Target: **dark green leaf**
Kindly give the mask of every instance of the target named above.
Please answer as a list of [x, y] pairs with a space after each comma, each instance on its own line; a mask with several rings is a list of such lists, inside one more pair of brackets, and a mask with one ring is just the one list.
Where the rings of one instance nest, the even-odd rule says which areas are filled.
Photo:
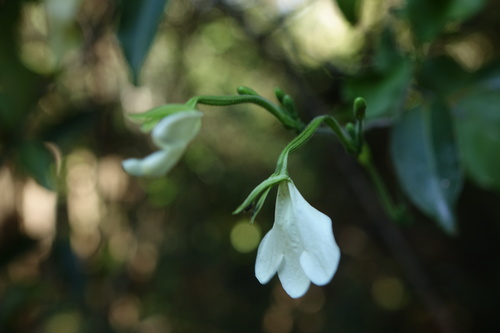
[[449, 21], [464, 20], [470, 17], [479, 11], [484, 6], [485, 0], [443, 0], [439, 1], [429, 0], [407, 0], [406, 6], [403, 10], [404, 15], [409, 21], [415, 35], [419, 40], [425, 42], [433, 40], [443, 29]]
[[80, 112], [75, 114], [71, 114], [67, 116], [59, 122], [51, 126], [46, 128], [40, 140], [55, 143], [64, 155], [73, 149], [75, 145], [79, 143], [88, 131], [97, 123], [99, 114], [96, 112]]
[[500, 192], [500, 95], [497, 89], [480, 88], [475, 90], [458, 102], [454, 108], [455, 122], [459, 140], [459, 144], [466, 168], [471, 178], [481, 186], [488, 189], [495, 189]]
[[456, 63], [451, 57], [441, 56], [442, 57], [433, 58], [428, 60], [423, 63], [417, 75], [420, 86], [436, 92], [439, 92], [445, 94], [451, 94], [464, 87], [471, 81], [471, 75]]
[[374, 68], [377, 73], [388, 73], [392, 71], [394, 64], [399, 64], [405, 60], [403, 55], [395, 38], [395, 34], [393, 30], [387, 27], [381, 34], [376, 47], [373, 64]]
[[435, 38], [445, 26], [446, 22], [446, 10], [450, 1], [450, 0], [437, 1], [429, 0], [408, 0], [404, 11], [416, 37], [422, 41], [429, 41]]
[[447, 17], [452, 20], [464, 20], [474, 15], [481, 10], [484, 6], [486, 2], [485, 0], [455, 0], [450, 2], [447, 13]]
[[131, 69], [134, 84], [137, 84], [140, 71], [156, 33], [158, 25], [164, 13], [164, 9], [168, 0], [124, 0], [122, 3], [122, 10], [118, 33], [118, 37], [120, 41], [126, 59]]
[[456, 232], [456, 222], [453, 210], [455, 202], [462, 187], [463, 177], [453, 134], [450, 116], [447, 108], [442, 102], [434, 101], [433, 105], [416, 108], [403, 114], [394, 126], [391, 138], [391, 149], [392, 159], [400, 182], [404, 191], [414, 204], [433, 219], [447, 232], [451, 234]]
[[43, 89], [43, 83], [41, 77], [26, 67], [19, 58], [18, 45], [18, 28], [21, 20], [22, 4], [20, 1], [8, 1], [3, 4], [0, 0], [0, 112], [0, 131], [8, 134], [8, 136], [15, 136], [19, 135], [18, 129], [22, 124]]
[[339, 8], [342, 12], [344, 16], [352, 25], [356, 25], [359, 19], [360, 14], [361, 0], [337, 0], [337, 4]]
[[383, 117], [393, 116], [402, 106], [406, 97], [406, 92], [409, 87], [412, 76], [413, 68], [412, 62], [402, 54], [394, 38], [394, 34], [390, 29], [386, 29], [382, 34], [377, 44], [376, 51], [373, 58], [373, 64], [368, 71], [354, 78], [345, 85], [344, 92], [348, 100], [352, 100], [357, 97], [361, 96], [365, 99], [368, 106], [366, 116], [368, 120]]
[[54, 157], [44, 144], [40, 142], [34, 141], [32, 142], [24, 142], [18, 149], [18, 163], [22, 169], [37, 181], [42, 186], [50, 190], [54, 190], [56, 187], [56, 182], [54, 170]]
[[401, 106], [406, 95], [406, 91], [410, 83], [412, 72], [412, 63], [406, 60], [402, 60], [394, 64], [389, 72], [385, 73], [377, 73], [373, 72], [365, 74], [361, 77], [357, 78], [346, 84], [346, 94], [348, 99], [353, 99], [356, 97], [361, 96], [365, 99], [368, 106], [366, 116], [368, 120], [381, 117], [392, 116]]

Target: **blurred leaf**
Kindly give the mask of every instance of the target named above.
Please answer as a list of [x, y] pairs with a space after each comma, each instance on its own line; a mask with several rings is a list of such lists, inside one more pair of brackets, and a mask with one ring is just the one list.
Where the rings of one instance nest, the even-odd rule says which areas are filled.
[[452, 20], [464, 20], [474, 15], [478, 12], [485, 6], [486, 0], [455, 0], [450, 2], [448, 10], [448, 18]]
[[496, 59], [496, 60], [477, 71], [474, 76], [476, 80], [474, 83], [477, 87], [485, 88], [491, 90], [500, 90], [500, 59]]
[[469, 84], [472, 76], [467, 72], [454, 61], [453, 58], [446, 56], [441, 56], [427, 60], [423, 63], [417, 75], [418, 81], [421, 86], [436, 92], [439, 92], [445, 94], [449, 94], [453, 93]]
[[391, 71], [395, 63], [399, 63], [404, 61], [404, 57], [399, 47], [395, 38], [395, 34], [393, 30], [387, 27], [381, 34], [376, 46], [373, 63], [375, 70], [380, 73], [387, 73]]
[[360, 12], [361, 0], [337, 0], [337, 4], [339, 8], [342, 12], [344, 16], [352, 25], [356, 25], [359, 19]]
[[418, 208], [431, 217], [448, 233], [452, 234], [456, 232], [456, 222], [453, 210], [454, 205], [462, 186], [463, 176], [452, 130], [450, 115], [446, 106], [442, 102], [435, 100], [432, 105], [416, 108], [404, 113], [394, 126], [391, 138], [391, 149], [392, 159], [400, 182], [405, 193]]
[[368, 120], [382, 117], [393, 116], [401, 107], [406, 95], [406, 91], [409, 87], [412, 76], [413, 68], [412, 62], [403, 55], [399, 49], [394, 37], [393, 33], [390, 29], [386, 29], [382, 34], [378, 42], [376, 50], [373, 59], [373, 65], [370, 70], [347, 82], [344, 88], [344, 93], [349, 101], [361, 95], [366, 100], [368, 107], [366, 116]]
[[366, 101], [368, 106], [367, 111], [367, 119], [371, 119], [394, 115], [394, 114], [401, 106], [406, 95], [405, 92], [409, 86], [412, 74], [412, 65], [410, 61], [402, 60], [397, 63], [394, 63], [390, 71], [386, 73], [381, 73], [371, 72], [364, 75], [351, 81], [346, 84], [346, 94], [350, 100], [361, 95]]
[[18, 130], [42, 90], [40, 77], [25, 67], [20, 60], [18, 56], [18, 33], [17, 29], [19, 24], [22, 2], [18, 1], [8, 1], [3, 4], [0, 2], [0, 99], [0, 131], [8, 134], [12, 136], [20, 134]]
[[419, 40], [424, 41], [429, 41], [436, 37], [445, 25], [446, 21], [446, 11], [450, 0], [437, 1], [429, 0], [408, 0], [406, 7], [404, 10], [406, 18], [408, 19], [414, 33]]
[[164, 13], [164, 9], [168, 0], [123, 0], [121, 10], [121, 17], [118, 32], [118, 36], [126, 59], [132, 71], [133, 82], [137, 85], [139, 73], [154, 38], [156, 34], [158, 25]]
[[455, 122], [461, 151], [467, 171], [474, 181], [484, 188], [500, 190], [500, 95], [497, 89], [478, 88], [462, 99], [454, 108]]
[[98, 121], [99, 111], [92, 111], [90, 112], [80, 112], [66, 116], [63, 120], [49, 127], [45, 128], [44, 134], [41, 136], [42, 140], [55, 143], [61, 150], [63, 154], [68, 153], [78, 142]]
[[415, 35], [420, 41], [427, 42], [434, 39], [451, 20], [465, 20], [478, 12], [483, 6], [486, 0], [443, 0], [439, 1], [429, 0], [407, 0], [406, 6], [403, 10], [404, 15], [409, 21]]
[[40, 293], [41, 283], [37, 284], [29, 284], [25, 283], [23, 284], [9, 284], [2, 292], [2, 300], [0, 303], [0, 329], [4, 332], [10, 332], [8, 329], [10, 322], [16, 319], [19, 312], [29, 304], [33, 304], [34, 301]]
[[56, 181], [54, 171], [54, 158], [50, 151], [46, 147], [43, 143], [36, 141], [26, 142], [20, 145], [18, 149], [18, 163], [22, 169], [35, 179], [38, 183], [49, 190], [55, 190], [56, 186]]

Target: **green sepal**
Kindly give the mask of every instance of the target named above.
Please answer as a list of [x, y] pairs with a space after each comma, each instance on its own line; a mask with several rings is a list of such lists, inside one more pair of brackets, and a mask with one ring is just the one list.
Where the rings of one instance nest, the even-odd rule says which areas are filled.
[[178, 112], [189, 111], [195, 110], [195, 107], [187, 104], [167, 104], [152, 109], [143, 113], [129, 115], [130, 118], [138, 121], [142, 122], [141, 129], [142, 131], [147, 132], [151, 131], [156, 125], [160, 120], [167, 116]]
[[264, 191], [257, 202], [252, 212], [251, 220], [250, 223], [253, 223], [256, 217], [262, 208], [265, 201], [272, 187], [272, 185], [265, 190]]
[[273, 186], [283, 181], [291, 180], [289, 176], [285, 174], [273, 174], [268, 178], [258, 185], [248, 196], [244, 201], [232, 214], [238, 214], [248, 209], [248, 207], [252, 207], [254, 202], [259, 198], [252, 213], [252, 222], [255, 217], [262, 207], [268, 193]]

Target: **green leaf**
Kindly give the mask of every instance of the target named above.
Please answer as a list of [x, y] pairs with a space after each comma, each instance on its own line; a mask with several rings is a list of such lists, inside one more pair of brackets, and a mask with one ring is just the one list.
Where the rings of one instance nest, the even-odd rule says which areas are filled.
[[394, 34], [390, 29], [386, 29], [382, 34], [377, 44], [376, 51], [373, 58], [373, 65], [370, 70], [347, 82], [344, 88], [344, 94], [347, 100], [353, 100], [357, 97], [361, 96], [365, 99], [368, 106], [366, 114], [367, 121], [378, 118], [392, 116], [397, 113], [404, 103], [409, 86], [412, 78], [413, 70], [413, 65], [411, 61], [402, 54], [394, 38]]
[[97, 111], [90, 111], [74, 113], [70, 111], [67, 111], [66, 115], [57, 123], [47, 126], [39, 137], [41, 141], [54, 143], [59, 148], [63, 154], [67, 154], [79, 143], [88, 137], [88, 133], [96, 123], [100, 120], [98, 116], [103, 114]]
[[450, 4], [448, 8], [447, 15], [450, 20], [463, 20], [467, 19], [471, 17], [481, 10], [484, 6], [487, 0], [455, 0], [450, 2]]
[[442, 0], [438, 1], [432, 0], [407, 0], [406, 6], [403, 10], [404, 16], [408, 19], [413, 31], [415, 35], [420, 41], [425, 42], [431, 41], [438, 36], [444, 28], [450, 21], [465, 20], [478, 12], [485, 5], [485, 0]]
[[471, 75], [462, 68], [453, 58], [446, 56], [441, 56], [435, 58], [429, 59], [424, 62], [418, 72], [417, 77], [419, 85], [433, 91], [445, 94], [451, 94], [463, 88], [471, 82]]
[[118, 36], [126, 59], [131, 69], [132, 73], [133, 82], [137, 85], [140, 71], [153, 40], [156, 34], [157, 28], [164, 13], [165, 6], [168, 0], [123, 0], [121, 8], [121, 17], [118, 32]]
[[41, 77], [26, 67], [19, 58], [19, 48], [18, 44], [20, 41], [18, 29], [20, 24], [23, 5], [21, 1], [10, 1], [8, 2], [0, 2], [0, 132], [5, 135], [15, 137], [23, 133], [19, 129], [23, 124], [32, 108], [37, 102], [39, 96], [44, 90], [44, 84]]
[[405, 193], [418, 208], [437, 222], [443, 230], [450, 234], [456, 233], [456, 222], [453, 210], [457, 198], [462, 188], [463, 176], [458, 153], [453, 134], [450, 115], [446, 106], [436, 99], [430, 106], [424, 106], [413, 109], [403, 114], [398, 120], [393, 129], [391, 139], [391, 154], [398, 178]]
[[474, 181], [482, 187], [488, 189], [493, 189], [500, 191], [500, 97], [498, 89], [489, 89], [486, 87], [480, 87], [469, 94], [457, 103], [454, 107], [454, 118], [457, 131], [459, 145], [464, 161], [467, 172]]
[[366, 116], [367, 120], [394, 115], [402, 105], [412, 76], [412, 65], [410, 61], [406, 60], [402, 60], [394, 64], [388, 73], [381, 73], [371, 72], [366, 74], [347, 83], [345, 93], [350, 100], [362, 95], [368, 106]]
[[438, 35], [444, 27], [446, 23], [446, 10], [449, 2], [449, 0], [438, 1], [430, 0], [408, 0], [407, 3], [405, 10], [404, 8], [405, 15], [409, 22], [416, 37], [421, 41], [430, 41]]
[[337, 0], [337, 4], [344, 16], [351, 25], [356, 25], [359, 19], [360, 14], [361, 0]]
[[36, 141], [31, 142], [26, 142], [20, 145], [18, 149], [17, 162], [23, 170], [36, 180], [40, 185], [50, 190], [56, 190], [56, 182], [54, 168], [54, 157], [52, 154], [43, 143]]

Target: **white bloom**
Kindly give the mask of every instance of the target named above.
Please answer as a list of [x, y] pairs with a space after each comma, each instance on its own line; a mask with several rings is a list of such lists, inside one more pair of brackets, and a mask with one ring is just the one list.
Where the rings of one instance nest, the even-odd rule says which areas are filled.
[[175, 113], [164, 118], [156, 125], [152, 131], [152, 139], [154, 143], [160, 150], [153, 153], [142, 159], [126, 159], [122, 164], [126, 172], [135, 176], [162, 176], [169, 172], [181, 157], [189, 144], [199, 132], [201, 125], [202, 112], [194, 110], [192, 111], [186, 111]]
[[284, 289], [293, 299], [303, 296], [308, 289], [311, 281], [317, 285], [325, 285], [332, 279], [337, 269], [340, 257], [340, 252], [333, 235], [331, 219], [310, 205], [300, 194], [292, 181], [284, 181], [279, 184], [276, 206], [274, 225], [270, 231], [266, 234], [258, 248], [255, 270], [256, 276], [260, 283], [265, 284], [277, 273]]

